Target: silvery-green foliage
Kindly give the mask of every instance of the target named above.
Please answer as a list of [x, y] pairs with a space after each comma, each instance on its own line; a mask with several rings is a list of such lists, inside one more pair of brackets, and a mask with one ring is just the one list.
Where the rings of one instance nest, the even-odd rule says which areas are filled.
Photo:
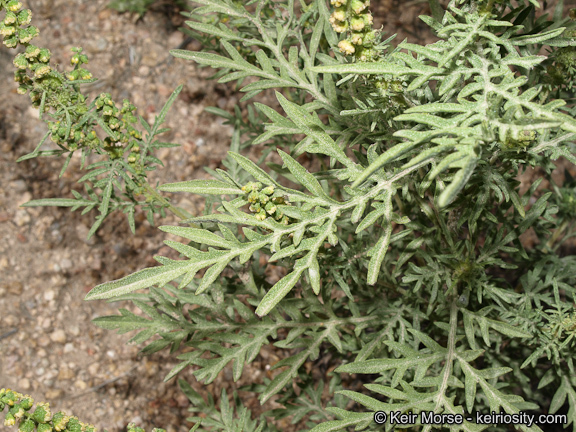
[[[213, 109], [235, 127], [229, 155], [223, 162], [226, 170], [208, 170], [214, 178], [161, 185], [161, 192], [205, 194], [209, 199], [205, 214], [160, 229], [184, 240], [164, 242], [182, 255], [178, 260], [155, 256], [160, 265], [95, 287], [85, 299], [131, 300], [143, 313], [97, 318], [96, 325], [125, 332], [140, 330], [130, 341], [146, 344], [145, 353], [189, 347], [166, 380], [191, 365], [198, 380], [209, 384], [230, 364], [236, 382], [265, 346], [272, 344], [284, 354], [272, 378], [248, 387], [263, 403], [276, 396], [285, 408], [264, 413], [269, 420], [287, 417], [315, 432], [374, 429], [374, 412], [488, 413], [492, 411], [513, 414], [528, 410], [567, 415], [566, 425], [576, 432], [576, 319], [575, 302], [576, 262], [566, 241], [574, 237], [575, 183], [568, 173], [562, 187], [552, 181], [553, 162], [561, 156], [574, 164], [575, 109], [573, 105], [576, 56], [576, 28], [559, 0], [551, 16], [538, 14], [542, 1], [451, 0], [446, 9], [436, 0], [429, 0], [432, 16], [420, 17], [440, 39], [429, 45], [383, 38], [369, 23], [367, 4], [353, 0], [294, 2], [201, 0], [186, 24], [207, 49], [201, 52], [174, 50], [172, 55], [215, 69], [219, 82], [236, 82], [249, 108], [229, 113]], [[253, 419], [241, 403], [222, 396], [220, 410], [181, 382], [196, 411], [210, 413], [204, 430], [275, 430], [270, 421]], [[449, 429], [465, 431], [510, 430], [504, 424], [493, 428], [467, 420]], [[245, 150], [260, 143], [266, 147], [262, 160], [252, 161]], [[521, 190], [518, 175], [537, 167], [535, 180]], [[275, 151], [283, 164], [263, 164], [270, 151]], [[548, 429], [538, 425], [516, 425], [520, 430], [534, 432]], [[279, 277], [271, 278], [262, 263], [281, 269]], [[414, 430], [443, 429], [442, 425], [416, 424]], [[273, 104], [262, 104], [261, 95], [276, 98]], [[355, 374], [364, 385], [356, 387], [349, 374]], [[306, 364], [312, 364], [316, 373], [306, 373]], [[527, 235], [537, 239], [528, 248]]]
[[[572, 23], [563, 17], [560, 2], [553, 17], [534, 18], [538, 1], [515, 6], [491, 2], [452, 2], [442, 14], [434, 1], [435, 17], [421, 17], [441, 39], [425, 47], [405, 41], [391, 48], [391, 39], [378, 45], [378, 60], [350, 62], [336, 51], [336, 36], [328, 22], [330, 13], [323, 1], [313, 2], [298, 12], [298, 5], [259, 1], [246, 6], [222, 0], [204, 0], [194, 16], [208, 14], [211, 19], [187, 22], [192, 29], [219, 38], [221, 46], [217, 53], [176, 51], [172, 54], [217, 69], [220, 82], [238, 81], [247, 101], [266, 89], [275, 89], [280, 110], [255, 102], [254, 108], [269, 119], [264, 130], [252, 145], [288, 135], [304, 137], [294, 146], [275, 145], [283, 163], [270, 172], [236, 152], [230, 153], [226, 172], [218, 172], [214, 181], [197, 180], [161, 186], [164, 191], [225, 195], [216, 212], [188, 220], [204, 228], [162, 227], [190, 243], [165, 242], [183, 255], [182, 261], [156, 257], [162, 265], [95, 288], [86, 298], [132, 298], [134, 290], [159, 285], [135, 301], [152, 319], [135, 339], [142, 341], [159, 332], [163, 338], [144, 349], [151, 351], [186, 340], [196, 350], [180, 356], [182, 362], [167, 378], [189, 365], [199, 366], [194, 375], [208, 383], [231, 361], [235, 380], [240, 378], [244, 364], [254, 361], [262, 345], [272, 342], [291, 353], [275, 367], [284, 367], [274, 379], [258, 389], [262, 403], [293, 382], [304, 386], [308, 380], [298, 375], [306, 361], [330, 356], [340, 374], [380, 374], [363, 392], [347, 390], [343, 384], [337, 393], [357, 402], [360, 412], [333, 404], [323, 409], [334, 417], [315, 426], [315, 432], [370, 427], [374, 411], [493, 412], [517, 413], [524, 410], [567, 410], [569, 424], [576, 428], [573, 353], [576, 316], [572, 310], [576, 269], [573, 258], [559, 253], [561, 243], [572, 234], [573, 185], [548, 191], [537, 181], [522, 195], [515, 177], [529, 166], [538, 166], [548, 180], [554, 167], [549, 160], [563, 156], [574, 163], [571, 147], [576, 123], [564, 99], [572, 97], [572, 58], [565, 49], [572, 46]], [[273, 286], [264, 278], [258, 261], [262, 253], [287, 271]], [[128, 316], [101, 318], [97, 324], [125, 331], [139, 327]], [[295, 159], [305, 152], [325, 162], [321, 171], [311, 172]], [[284, 201], [273, 209], [286, 217], [281, 223], [261, 208], [275, 197]], [[531, 228], [541, 243], [529, 250], [519, 240]], [[163, 332], [154, 327], [167, 320], [157, 313], [164, 308], [174, 309]], [[454, 430], [479, 431], [487, 427], [466, 421]], [[185, 318], [183, 304], [198, 304]], [[539, 431], [539, 425], [521, 425], [522, 430]], [[543, 46], [551, 47], [549, 56], [539, 55]], [[289, 188], [283, 178], [300, 186]]]

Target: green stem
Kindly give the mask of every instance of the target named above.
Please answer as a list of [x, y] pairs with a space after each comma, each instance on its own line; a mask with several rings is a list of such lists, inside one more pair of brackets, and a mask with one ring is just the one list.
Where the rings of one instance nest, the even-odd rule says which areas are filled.
[[[148, 182], [144, 182], [143, 186], [147, 193], [155, 200], [159, 202], [166, 208], [171, 212], [182, 220], [190, 219], [194, 216], [190, 214], [183, 209], [172, 205], [169, 201], [157, 192]], [[191, 227], [199, 228], [196, 224], [190, 224]]]

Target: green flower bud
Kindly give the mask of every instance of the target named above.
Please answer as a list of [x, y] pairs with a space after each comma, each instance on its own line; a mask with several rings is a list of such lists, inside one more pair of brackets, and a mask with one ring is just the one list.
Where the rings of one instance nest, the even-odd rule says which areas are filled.
[[22, 394], [13, 391], [9, 389], [6, 389], [5, 393], [1, 400], [5, 403], [10, 406], [14, 406], [15, 402], [22, 397]]
[[38, 60], [43, 63], [45, 63], [49, 62], [51, 55], [50, 51], [48, 49], [44, 48], [41, 48], [38, 56]]
[[22, 70], [16, 70], [14, 74], [14, 81], [18, 83], [23, 83], [25, 79], [26, 75], [26, 73]]
[[248, 201], [251, 203], [255, 203], [258, 202], [258, 197], [259, 195], [257, 191], [253, 190], [252, 189], [252, 193], [251, 191], [248, 197]]
[[260, 210], [255, 216], [259, 221], [261, 221], [265, 220], [267, 215], [264, 209]]
[[29, 64], [29, 63], [25, 55], [25, 54], [20, 53], [14, 58], [13, 63], [16, 68], [24, 70], [28, 68]]
[[351, 10], [355, 13], [359, 15], [360, 14], [368, 7], [369, 3], [369, 1], [364, 2], [360, 0], [351, 0], [349, 3]]
[[33, 26], [29, 27], [21, 30], [20, 33], [19, 37], [20, 43], [27, 43], [31, 41], [34, 38], [39, 35], [39, 31], [37, 27]]
[[9, 25], [14, 24], [17, 20], [17, 16], [14, 12], [8, 11], [7, 10], [5, 17], [3, 21], [5, 25]]
[[363, 46], [366, 47], [371, 47], [376, 41], [376, 33], [375, 31], [371, 31], [367, 33], [366, 33], [363, 38]]
[[134, 145], [133, 146], [131, 150], [135, 153], [139, 153], [140, 151], [140, 147], [136, 144]]
[[353, 18], [350, 22], [350, 26], [352, 30], [357, 31], [362, 31], [365, 27], [366, 24], [362, 18], [363, 17], [355, 17], [357, 18]]
[[263, 193], [259, 193], [258, 196], [259, 201], [263, 204], [266, 204], [270, 199], [267, 195]]
[[30, 24], [32, 17], [32, 12], [30, 9], [26, 9], [19, 12], [17, 17], [18, 23], [20, 26], [24, 26]]
[[48, 65], [44, 65], [39, 67], [35, 70], [34, 75], [38, 78], [40, 78], [46, 75], [51, 72], [52, 68]]
[[55, 431], [59, 432], [65, 429], [70, 419], [70, 417], [66, 415], [62, 412], [58, 412], [53, 416], [52, 421], [52, 423], [54, 427]]
[[256, 202], [257, 203], [254, 203], [249, 206], [249, 210], [254, 213], [256, 213], [260, 211], [261, 210], [261, 206], [260, 203]]
[[120, 126], [120, 122], [115, 118], [111, 118], [109, 122], [108, 121], [108, 126], [113, 130], [118, 129]]
[[333, 18], [338, 21], [345, 21], [346, 19], [346, 11], [344, 7], [337, 7], [333, 13], [332, 12], [331, 18]]
[[271, 195], [273, 194], [275, 189], [274, 186], [268, 186], [264, 188], [261, 192], [267, 195]]
[[[84, 425], [84, 432], [96, 432], [96, 427], [95, 429], [94, 425], [88, 424], [90, 425]], [[39, 429], [38, 432], [40, 432]]]
[[341, 0], [331, 0], [331, 5], [336, 6], [334, 7], [339, 7], [343, 6], [344, 2]]
[[30, 419], [26, 419], [26, 420], [20, 423], [19, 427], [18, 432], [33, 432], [35, 429], [35, 422]]
[[363, 43], [363, 35], [361, 34], [352, 34], [352, 36], [350, 38], [350, 42], [355, 45], [362, 45]]
[[10, 413], [14, 416], [15, 420], [20, 420], [24, 414], [25, 412], [21, 405], [18, 403], [17, 403], [9, 410], [9, 414]]
[[19, 40], [17, 35], [16, 35], [3, 39], [3, 44], [8, 48], [15, 48], [18, 44], [18, 42]]
[[52, 432], [52, 428], [50, 424], [44, 423], [46, 424], [39, 424], [37, 427], [37, 432]]
[[72, 432], [82, 432], [82, 425], [79, 421], [77, 417], [70, 417], [70, 419], [67, 426], [67, 431]]
[[5, 417], [4, 425], [7, 426], [14, 426], [16, 422], [16, 420], [13, 415], [9, 412], [8, 412]]
[[28, 91], [28, 87], [26, 86], [21, 86], [17, 88], [17, 93], [21, 95], [25, 95]]
[[373, 17], [371, 13], [364, 13], [366, 14], [362, 14], [362, 17], [366, 26], [372, 26], [373, 22]]
[[569, 18], [572, 20], [576, 20], [576, 8], [573, 8], [569, 10]]
[[5, 37], [14, 35], [16, 32], [16, 27], [12, 25], [5, 25], [3, 21], [1, 24], [0, 22], [0, 35], [4, 36]]
[[37, 57], [41, 52], [40, 48], [34, 45], [29, 45], [26, 49], [24, 54], [26, 58], [31, 59], [33, 59]]
[[330, 24], [331, 22], [334, 31], [338, 33], [342, 33], [346, 31], [348, 27], [348, 23], [346, 22], [342, 22], [330, 19]]
[[136, 427], [134, 423], [131, 423], [127, 426], [128, 432], [145, 432], [143, 428], [137, 427]]
[[131, 153], [130, 153], [127, 159], [128, 163], [132, 164], [136, 162], [137, 159], [135, 155]]
[[71, 60], [70, 61], [72, 65], [75, 65], [79, 63], [80, 62], [80, 58], [79, 55], [75, 54], [77, 55], [72, 56]]
[[354, 53], [355, 49], [351, 42], [347, 40], [343, 40], [339, 42], [338, 47], [343, 54], [350, 55]]
[[105, 116], [110, 116], [114, 115], [114, 110], [110, 107], [104, 107], [102, 113]]
[[276, 212], [277, 208], [272, 202], [268, 202], [265, 207], [266, 212], [270, 215], [274, 214]]
[[22, 3], [17, 0], [10, 0], [6, 6], [6, 8], [10, 11], [15, 12], [19, 11], [22, 7]]

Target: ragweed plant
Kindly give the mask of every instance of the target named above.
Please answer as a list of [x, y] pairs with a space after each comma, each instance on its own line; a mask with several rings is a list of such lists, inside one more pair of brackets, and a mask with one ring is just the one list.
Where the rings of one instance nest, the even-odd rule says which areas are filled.
[[[223, 394], [219, 410], [211, 397], [207, 403], [185, 381], [180, 382], [205, 430], [275, 431], [274, 421], [289, 417], [293, 423], [316, 432], [373, 428], [419, 430], [445, 429], [464, 431], [498, 430], [551, 431], [569, 427], [576, 432], [575, 311], [576, 258], [570, 240], [574, 235], [575, 186], [570, 175], [562, 186], [551, 181], [558, 157], [575, 164], [574, 71], [576, 55], [575, 11], [566, 12], [560, 0], [551, 15], [538, 13], [543, 3], [536, 0], [452, 0], [445, 10], [437, 0], [429, 0], [433, 16], [421, 16], [439, 40], [426, 46], [405, 41], [395, 45], [374, 27], [368, 3], [352, 0], [295, 2], [199, 0], [200, 7], [188, 14], [189, 32], [205, 44], [206, 52], [172, 51], [173, 56], [214, 68], [220, 82], [235, 82], [249, 103], [245, 113], [238, 107], [233, 114], [213, 109], [235, 127], [229, 155], [223, 162], [226, 170], [209, 171], [215, 178], [162, 185], [158, 190], [170, 193], [195, 193], [212, 197], [205, 215], [182, 219], [182, 225], [159, 228], [186, 240], [164, 242], [181, 254], [181, 260], [155, 256], [160, 265], [96, 286], [85, 299], [131, 300], [148, 318], [129, 312], [94, 320], [98, 326], [123, 332], [141, 329], [130, 341], [142, 344], [156, 335], [143, 349], [144, 354], [188, 347], [166, 379], [191, 366], [197, 379], [210, 384], [230, 362], [234, 382], [267, 344], [283, 352], [271, 378], [243, 389], [256, 393], [262, 403], [274, 398], [283, 405], [255, 420], [237, 396], [233, 407]], [[240, 152], [260, 143], [278, 154], [282, 164], [254, 162]], [[517, 176], [537, 167], [531, 182], [523, 193]], [[275, 103], [264, 104], [258, 94], [275, 89]], [[281, 268], [278, 277], [271, 278], [262, 262]], [[120, 128], [130, 124], [129, 114], [116, 117]], [[530, 232], [537, 240], [529, 248], [523, 238]], [[109, 110], [106, 96], [97, 109]]]

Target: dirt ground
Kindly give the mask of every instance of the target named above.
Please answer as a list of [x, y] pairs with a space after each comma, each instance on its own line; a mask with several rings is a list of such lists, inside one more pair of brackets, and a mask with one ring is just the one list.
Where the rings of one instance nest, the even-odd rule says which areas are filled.
[[[0, 52], [0, 387], [7, 387], [33, 396], [35, 400], [49, 402], [53, 412], [62, 410], [96, 426], [99, 430], [120, 431], [131, 421], [147, 429], [163, 427], [170, 431], [187, 432], [192, 424], [186, 420], [189, 402], [177, 387], [176, 379], [163, 384], [163, 378], [178, 362], [165, 351], [145, 358], [138, 353], [141, 347], [125, 344], [132, 334], [121, 335], [95, 327], [90, 321], [97, 317], [116, 314], [120, 306], [138, 312], [128, 304], [82, 301], [85, 294], [95, 285], [125, 276], [139, 269], [155, 265], [153, 254], [169, 255], [171, 250], [163, 246], [164, 234], [148, 224], [142, 213], [137, 216], [137, 235], [131, 234], [123, 214], [112, 215], [90, 241], [85, 239], [95, 217], [94, 212], [86, 215], [59, 208], [19, 208], [30, 199], [71, 196], [71, 190], [82, 173], [76, 158], [63, 177], [59, 178], [62, 161], [48, 158], [15, 163], [17, 158], [33, 150], [46, 130], [26, 96], [18, 96], [12, 77], [14, 52], [1, 47]], [[208, 105], [232, 110], [240, 98], [227, 87], [205, 79], [213, 73], [177, 58], [167, 63], [169, 49], [178, 47], [185, 38], [176, 28], [183, 20], [166, 6], [146, 14], [142, 19], [128, 14], [119, 14], [107, 8], [108, 0], [27, 0], [23, 3], [34, 12], [33, 22], [41, 31], [34, 43], [52, 50], [53, 62], [68, 67], [71, 47], [82, 46], [90, 60], [88, 68], [99, 81], [89, 87], [91, 97], [107, 91], [118, 101], [128, 97], [138, 108], [140, 113], [151, 122], [175, 87], [184, 83], [184, 90], [172, 108], [167, 124], [173, 130], [163, 138], [182, 145], [159, 154], [166, 167], [155, 177], [162, 183], [209, 177], [202, 167], [218, 168], [228, 148], [232, 130], [219, 119], [203, 111]], [[397, 43], [407, 37], [411, 43], [429, 41], [430, 35], [415, 17], [427, 12], [427, 2], [417, 1], [382, 0], [373, 2], [376, 22], [390, 34], [398, 32]], [[231, 372], [228, 368], [215, 382], [207, 386], [197, 383], [187, 368], [179, 375], [204, 395], [211, 393], [218, 399], [222, 387], [232, 388]], [[245, 373], [241, 385], [260, 380], [275, 357], [274, 351], [264, 351]], [[176, 196], [177, 204], [196, 214], [202, 209], [202, 201], [190, 196]], [[175, 219], [169, 215], [161, 224], [175, 224]], [[255, 400], [253, 406], [259, 411], [275, 406], [258, 407]], [[200, 49], [192, 43], [187, 49]], [[0, 431], [11, 430], [0, 424]]]

